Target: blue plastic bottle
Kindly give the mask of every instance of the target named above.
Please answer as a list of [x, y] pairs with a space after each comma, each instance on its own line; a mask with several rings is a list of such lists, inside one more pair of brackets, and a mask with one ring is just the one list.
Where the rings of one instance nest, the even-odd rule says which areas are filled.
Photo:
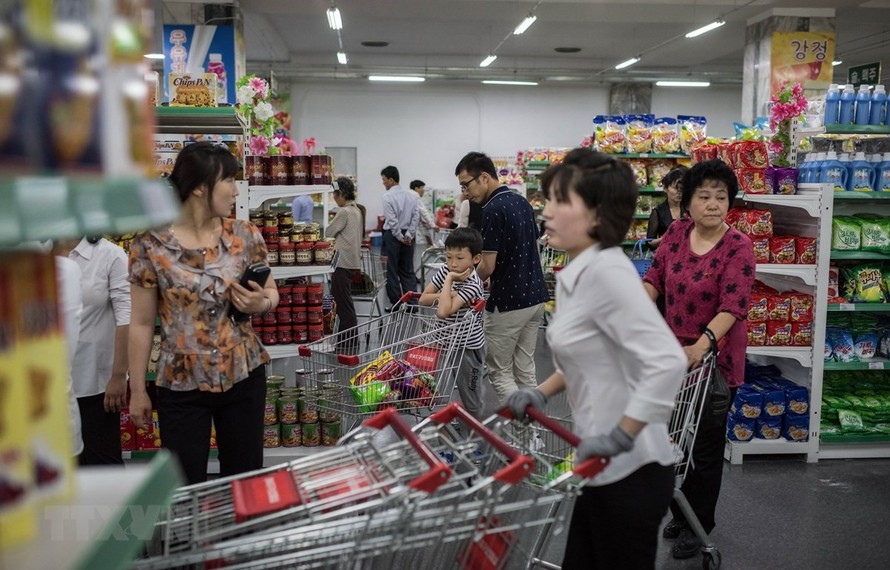
[[887, 98], [884, 85], [876, 85], [871, 100], [869, 125], [880, 125], [888, 122], [886, 118]]
[[847, 84], [840, 96], [839, 119], [839, 124], [846, 125], [852, 124], [853, 118], [854, 103], [856, 98], [856, 94], [852, 84]]
[[849, 185], [851, 190], [857, 192], [873, 192], [875, 188], [875, 170], [871, 162], [866, 159], [864, 152], [857, 152], [850, 166], [851, 180]]
[[859, 88], [856, 98], [854, 117], [854, 123], [857, 125], [868, 125], [870, 116], [870, 104], [871, 100], [870, 91], [870, 86], [863, 84]]
[[837, 156], [837, 160], [843, 167], [846, 170], [847, 174], [845, 186], [845, 191], [852, 191], [851, 185], [852, 179], [852, 162], [849, 153], [839, 153]]
[[826, 95], [825, 102], [825, 106], [824, 125], [833, 125], [838, 123], [839, 112], [840, 92], [837, 84], [831, 84]]
[[821, 170], [820, 182], [825, 183], [832, 184], [834, 192], [842, 192], [846, 191], [846, 186], [848, 178], [848, 170], [837, 159], [837, 155], [835, 151], [827, 151], [825, 159], [822, 163]]
[[876, 191], [885, 192], [890, 192], [890, 152], [885, 152], [883, 155], [883, 161], [878, 165], [877, 170], [875, 188]]
[[799, 183], [811, 183], [811, 174], [813, 162], [814, 153], [808, 153], [801, 164], [798, 169], [798, 179]]
[[821, 168], [825, 158], [826, 153], [822, 152], [817, 153], [816, 152], [812, 162], [810, 175], [809, 178], [810, 183], [821, 183]]

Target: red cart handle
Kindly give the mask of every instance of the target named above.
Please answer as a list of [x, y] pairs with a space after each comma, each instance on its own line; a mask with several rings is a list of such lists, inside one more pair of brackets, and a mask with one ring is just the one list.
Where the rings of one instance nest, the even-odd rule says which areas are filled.
[[460, 419], [466, 426], [495, 448], [509, 460], [510, 464], [497, 471], [493, 476], [495, 480], [514, 485], [532, 473], [535, 464], [533, 458], [521, 454], [479, 421], [468, 412], [458, 402], [452, 402], [446, 407], [430, 416], [430, 420], [438, 424], [445, 424], [456, 418]]
[[389, 426], [410, 444], [425, 462], [430, 466], [430, 470], [414, 479], [409, 485], [410, 487], [430, 494], [450, 479], [452, 471], [435, 453], [422, 443], [418, 436], [410, 429], [394, 408], [387, 408], [364, 421], [362, 425], [379, 430]]
[[[525, 412], [531, 419], [552, 432], [558, 437], [570, 444], [572, 447], [577, 448], [581, 440], [577, 435], [565, 428], [558, 422], [552, 419], [542, 411], [530, 405], [526, 407]], [[611, 460], [607, 457], [593, 456], [574, 466], [573, 473], [581, 478], [590, 479], [594, 477], [607, 467]], [[508, 406], [496, 412], [501, 416], [510, 419], [514, 417]]]
[[[399, 299], [398, 304], [402, 304], [407, 303], [412, 299], [416, 298], [420, 298], [422, 294], [418, 292], [414, 291], [410, 291], [403, 294]], [[484, 298], [480, 298], [473, 302], [471, 306], [472, 310], [480, 314], [485, 307], [486, 302]]]

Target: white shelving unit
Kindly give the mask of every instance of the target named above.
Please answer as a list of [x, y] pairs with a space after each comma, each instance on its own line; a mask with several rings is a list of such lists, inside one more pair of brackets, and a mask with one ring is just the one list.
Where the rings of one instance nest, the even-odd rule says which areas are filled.
[[779, 290], [793, 289], [814, 295], [813, 345], [809, 347], [747, 347], [748, 359], [759, 364], [776, 364], [788, 378], [808, 387], [810, 391], [809, 417], [810, 433], [807, 442], [796, 442], [785, 440], [753, 440], [746, 442], [727, 442], [724, 457], [734, 464], [742, 463], [746, 455], [788, 454], [805, 455], [808, 462], [816, 462], [819, 457], [819, 432], [824, 358], [823, 351], [827, 310], [827, 279], [830, 260], [831, 222], [833, 207], [832, 189], [830, 185], [807, 185], [810, 194], [788, 196], [746, 194], [742, 198], [746, 203], [772, 211], [775, 233], [817, 238], [817, 264], [811, 265], [757, 264], [756, 269], [757, 279]]

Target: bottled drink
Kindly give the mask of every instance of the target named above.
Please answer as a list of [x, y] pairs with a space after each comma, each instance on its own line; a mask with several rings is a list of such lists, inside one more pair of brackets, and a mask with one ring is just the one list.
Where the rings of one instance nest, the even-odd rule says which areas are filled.
[[217, 103], [222, 104], [227, 103], [227, 76], [225, 66], [222, 60], [222, 55], [217, 53], [210, 53], [206, 71], [209, 73], [215, 73], [218, 78], [218, 90]]

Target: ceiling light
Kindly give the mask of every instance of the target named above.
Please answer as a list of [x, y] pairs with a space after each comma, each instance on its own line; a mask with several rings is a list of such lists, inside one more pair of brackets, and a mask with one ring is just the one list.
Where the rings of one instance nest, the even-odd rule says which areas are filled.
[[341, 51], [337, 53], [337, 58], [340, 64], [345, 65], [347, 64], [347, 57], [346, 53]]
[[149, 53], [144, 55], [144, 58], [148, 59], [157, 60], [161, 60], [165, 59], [165, 57], [163, 53]]
[[710, 87], [710, 81], [675, 81], [663, 80], [661, 81], [657, 81], [655, 85], [662, 87]]
[[421, 82], [425, 81], [425, 77], [415, 76], [395, 76], [375, 75], [371, 75], [367, 78], [371, 81], [403, 82]]
[[615, 69], [618, 70], [626, 68], [640, 61], [640, 57], [633, 57], [615, 66]]
[[479, 65], [481, 67], [487, 67], [497, 59], [497, 56], [492, 54], [492, 55], [487, 56]]
[[725, 24], [725, 20], [719, 19], [702, 27], [685, 34], [685, 38], [693, 38], [699, 36], [719, 27]]
[[498, 80], [483, 80], [482, 82], [483, 84], [498, 85], [507, 85], [530, 86], [536, 86], [539, 84], [537, 82], [527, 81], [520, 81]]
[[844, 62], [841, 60], [835, 60], [833, 61], [832, 62], [832, 66], [837, 66], [842, 64]]
[[537, 17], [532, 14], [530, 14], [514, 29], [513, 34], [515, 35], [519, 35], [523, 33], [536, 21]]
[[333, 30], [338, 30], [342, 29], [342, 23], [341, 14], [338, 8], [333, 6], [328, 8], [326, 13], [329, 26]]

